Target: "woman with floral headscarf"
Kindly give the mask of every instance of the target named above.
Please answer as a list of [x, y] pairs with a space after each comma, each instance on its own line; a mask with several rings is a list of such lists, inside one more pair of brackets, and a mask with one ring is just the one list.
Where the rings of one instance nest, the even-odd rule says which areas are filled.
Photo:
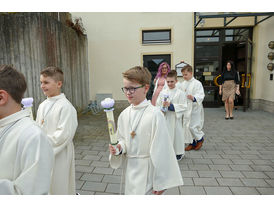
[[168, 72], [171, 70], [169, 64], [166, 62], [162, 62], [164, 63], [161, 63], [158, 69], [157, 75], [156, 76], [154, 80], [154, 85], [155, 85], [153, 94], [151, 102], [155, 107], [157, 99], [159, 95], [159, 94], [163, 88], [166, 88], [167, 86], [166, 80]]

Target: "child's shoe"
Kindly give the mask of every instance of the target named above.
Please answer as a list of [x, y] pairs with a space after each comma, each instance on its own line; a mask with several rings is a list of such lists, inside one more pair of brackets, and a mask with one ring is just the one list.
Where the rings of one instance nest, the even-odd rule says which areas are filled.
[[204, 140], [203, 136], [202, 139], [197, 141], [197, 144], [194, 148], [195, 150], [199, 150], [201, 148], [204, 141]]
[[193, 142], [186, 147], [185, 150], [185, 151], [189, 151], [195, 148], [197, 144], [197, 143], [194, 139]]
[[178, 155], [176, 155], [176, 158], [179, 162], [182, 158], [183, 160], [184, 155], [182, 154]]
[[195, 148], [194, 147], [192, 144], [189, 144], [185, 149], [185, 151], [189, 151]]

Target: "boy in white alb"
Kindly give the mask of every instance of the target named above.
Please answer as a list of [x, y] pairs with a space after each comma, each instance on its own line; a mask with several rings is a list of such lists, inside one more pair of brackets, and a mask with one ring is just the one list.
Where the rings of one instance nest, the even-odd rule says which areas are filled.
[[196, 80], [193, 76], [192, 71], [192, 67], [188, 64], [182, 68], [182, 72], [184, 80], [179, 86], [182, 91], [186, 93], [187, 99], [187, 110], [184, 115], [183, 123], [183, 127], [185, 136], [185, 143], [191, 143], [184, 149], [187, 151], [194, 149], [195, 150], [199, 150], [202, 146], [204, 139], [204, 133], [202, 130], [204, 122], [204, 112], [202, 102], [205, 96], [203, 87], [200, 81]]
[[160, 110], [154, 106], [146, 99], [146, 95], [149, 89], [151, 74], [146, 68], [136, 66], [123, 73], [123, 80], [124, 86], [122, 89], [131, 105], [124, 110], [120, 115], [118, 119], [118, 128], [117, 133], [119, 142], [118, 146], [120, 154], [115, 156], [115, 148], [111, 145], [109, 146], [110, 152], [110, 163], [111, 167], [116, 169], [123, 164], [124, 168], [125, 194], [137, 194], [135, 195], [154, 194], [159, 195], [169, 188], [183, 185], [183, 182], [179, 167], [174, 154], [173, 144], [169, 135], [164, 116]]
[[51, 176], [54, 161], [52, 148], [46, 136], [42, 131], [30, 117], [30, 113], [26, 110], [22, 110], [21, 105], [21, 101], [27, 86], [23, 75], [12, 67], [7, 65], [1, 65], [0, 68], [0, 195], [41, 195], [49, 193]]
[[45, 132], [50, 141], [54, 151], [55, 159], [55, 164], [54, 166], [50, 193], [56, 195], [75, 195], [75, 170], [74, 149], [73, 140], [78, 124], [76, 110], [61, 91], [61, 89], [63, 82], [63, 71], [57, 67], [48, 67], [41, 71], [40, 75], [41, 87], [44, 93], [48, 98], [40, 104], [37, 113], [36, 121]]
[[[164, 112], [166, 120], [167, 126], [174, 148], [177, 160], [181, 160], [184, 156], [185, 152], [185, 145], [183, 129], [182, 124], [182, 117], [185, 110], [186, 112], [187, 106], [186, 94], [175, 86], [177, 82], [177, 73], [175, 70], [171, 70], [168, 74], [167, 76], [167, 80], [168, 88], [162, 90], [157, 100], [157, 104], [156, 105], [161, 108], [162, 107], [168, 108], [166, 112]], [[168, 95], [168, 98], [165, 102], [165, 95]]]

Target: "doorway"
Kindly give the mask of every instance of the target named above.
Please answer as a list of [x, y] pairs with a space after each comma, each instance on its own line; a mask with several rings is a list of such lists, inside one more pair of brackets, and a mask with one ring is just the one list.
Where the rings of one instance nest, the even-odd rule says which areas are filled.
[[205, 96], [203, 103], [204, 107], [218, 107], [224, 105], [219, 94], [218, 81], [218, 76], [222, 73], [227, 60], [232, 60], [235, 64], [236, 69], [239, 73], [241, 95], [236, 103], [239, 107], [243, 107], [244, 112], [249, 106], [250, 89], [251, 69], [252, 41], [251, 43], [253, 29], [249, 27], [244, 28], [216, 28], [196, 29], [195, 32], [194, 57], [194, 75], [196, 79], [200, 80], [204, 88]]
[[[226, 66], [226, 62], [229, 60], [233, 62], [234, 62], [234, 66], [238, 74], [238, 78], [241, 84], [241, 75], [245, 73], [245, 42], [240, 42], [238, 43], [231, 43], [225, 44], [222, 48], [222, 72], [223, 72]], [[238, 108], [243, 106], [243, 95], [237, 96], [234, 103], [235, 104], [235, 108]], [[243, 89], [240, 85], [240, 93], [243, 94]]]
[[143, 55], [143, 66], [147, 68], [150, 72], [152, 76], [150, 87], [150, 88], [147, 94], [147, 99], [150, 100], [151, 100], [153, 94], [154, 88], [154, 86], [153, 81], [158, 71], [158, 69], [159, 65], [163, 62], [167, 62], [170, 66], [171, 60], [171, 55], [169, 54], [158, 54], [156, 55]]
[[242, 108], [245, 112], [249, 107], [250, 97], [251, 69], [252, 47], [252, 43], [250, 39], [245, 40], [247, 41], [236, 42], [225, 44], [222, 48], [222, 68], [224, 69], [226, 65], [225, 65], [228, 60], [234, 61], [234, 65], [236, 70], [237, 71], [240, 84], [240, 91], [241, 95], [236, 97], [235, 102], [235, 108]]

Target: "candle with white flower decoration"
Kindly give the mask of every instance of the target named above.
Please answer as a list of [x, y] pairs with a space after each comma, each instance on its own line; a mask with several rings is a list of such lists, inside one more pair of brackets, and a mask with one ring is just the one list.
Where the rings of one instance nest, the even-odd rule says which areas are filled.
[[33, 104], [33, 98], [31, 97], [27, 98], [23, 98], [21, 102], [23, 105], [23, 109], [29, 111], [30, 115], [31, 118], [34, 119], [33, 116], [32, 108]]
[[[168, 108], [169, 107], [162, 106], [161, 109], [161, 111], [166, 112], [167, 112]], [[168, 94], [164, 94], [163, 97], [164, 95], [164, 102], [166, 102], [168, 100], [169, 96]]]
[[115, 99], [107, 98], [102, 101], [101, 102], [101, 106], [103, 107], [107, 117], [108, 127], [110, 137], [110, 141], [111, 145], [113, 145], [116, 149], [116, 155], [119, 154], [119, 149], [115, 146], [117, 146], [118, 142], [114, 117], [113, 113], [115, 101], [113, 100]]

